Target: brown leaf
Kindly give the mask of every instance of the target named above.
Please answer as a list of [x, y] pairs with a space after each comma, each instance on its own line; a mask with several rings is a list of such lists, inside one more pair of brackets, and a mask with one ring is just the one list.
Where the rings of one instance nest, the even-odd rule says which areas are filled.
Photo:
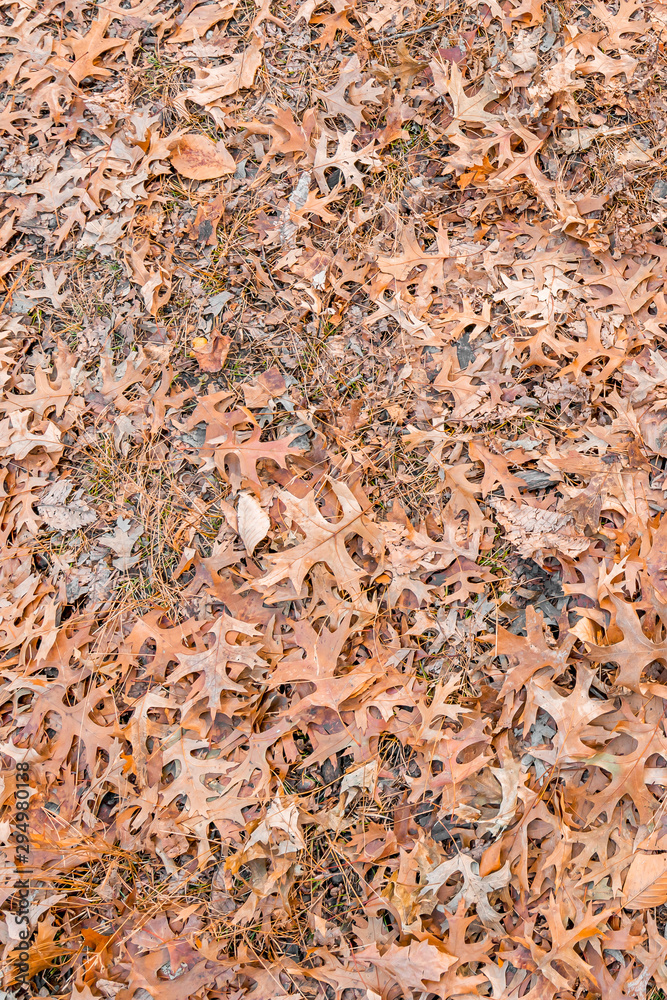
[[372, 522], [348, 487], [339, 480], [331, 484], [342, 510], [342, 515], [333, 521], [324, 518], [317, 504], [314, 492], [309, 492], [305, 498], [299, 500], [282, 490], [279, 495], [288, 517], [301, 528], [305, 536], [303, 541], [280, 552], [271, 555], [267, 560], [268, 571], [261, 581], [262, 587], [269, 588], [286, 579], [290, 579], [298, 593], [307, 574], [317, 562], [325, 562], [335, 575], [338, 585], [354, 596], [360, 596], [360, 581], [365, 573], [351, 557], [344, 542], [350, 537], [356, 535], [365, 539], [379, 555], [383, 547], [382, 532]]
[[243, 388], [246, 406], [251, 407], [263, 407], [272, 399], [283, 395], [287, 388], [285, 380], [281, 372], [275, 366], [261, 373], [253, 382], [244, 383]]
[[202, 245], [216, 246], [217, 242], [217, 227], [224, 212], [224, 197], [221, 193], [211, 203], [198, 205], [196, 219], [189, 225], [189, 235], [193, 241]]
[[405, 992], [412, 990], [416, 983], [437, 983], [450, 967], [456, 964], [456, 958], [438, 946], [427, 941], [413, 941], [406, 947], [390, 946], [383, 956], [373, 957], [370, 947], [359, 956], [371, 961], [376, 965], [387, 969]]
[[667, 457], [667, 407], [661, 399], [644, 412], [639, 422], [642, 438], [649, 450], [662, 457]]
[[196, 180], [206, 180], [215, 179], [234, 172], [237, 164], [222, 142], [213, 143], [207, 136], [191, 133], [181, 137], [170, 154], [172, 165], [176, 171], [185, 177]]
[[507, 541], [516, 547], [517, 552], [525, 558], [538, 558], [548, 551], [557, 551], [569, 556], [579, 555], [587, 550], [592, 540], [574, 529], [572, 516], [534, 507], [526, 503], [521, 504], [493, 498], [487, 501], [496, 511], [498, 519], [504, 527]]
[[624, 906], [630, 909], [643, 909], [662, 905], [667, 902], [667, 853], [655, 854], [648, 855], [641, 853], [635, 855], [628, 870], [623, 887], [625, 901]]
[[258, 34], [254, 34], [250, 44], [245, 50], [234, 55], [230, 64], [205, 66], [197, 70], [194, 81], [190, 87], [179, 95], [177, 103], [186, 113], [187, 109], [186, 101], [190, 100], [202, 107], [214, 105], [222, 98], [236, 93], [239, 89], [252, 87], [256, 74], [262, 63], [262, 40]]
[[652, 584], [662, 603], [667, 603], [667, 517], [662, 516], [657, 530], [653, 533], [652, 544], [646, 559], [646, 567]]
[[192, 345], [192, 351], [201, 371], [214, 373], [221, 370], [225, 362], [231, 342], [231, 337], [221, 334], [215, 329], [209, 339], [202, 337], [194, 338]]
[[137, 564], [141, 558], [141, 553], [132, 555], [132, 551], [143, 530], [140, 525], [133, 526], [131, 520], [118, 516], [114, 531], [98, 538], [98, 544], [109, 548], [116, 553], [116, 558], [112, 560], [114, 566], [119, 569], [126, 570]]
[[583, 490], [578, 491], [575, 495], [564, 502], [559, 506], [563, 514], [569, 514], [573, 517], [577, 530], [583, 534], [587, 526], [594, 532], [598, 531], [603, 500], [603, 493], [602, 488], [605, 477], [601, 475], [596, 475], [591, 480], [590, 484]]
[[246, 493], [241, 493], [238, 500], [237, 511], [238, 532], [245, 546], [248, 555], [252, 555], [256, 547], [267, 535], [270, 525], [270, 519], [268, 515], [255, 498]]

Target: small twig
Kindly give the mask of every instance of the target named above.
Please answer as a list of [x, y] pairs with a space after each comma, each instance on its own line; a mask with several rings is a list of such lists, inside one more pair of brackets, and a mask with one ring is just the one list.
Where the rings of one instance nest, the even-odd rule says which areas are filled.
[[392, 39], [409, 37], [429, 31], [438, 27], [446, 23], [447, 18], [443, 18], [429, 24], [420, 26], [422, 27], [402, 32], [396, 32], [380, 33], [378, 37], [379, 39], [390, 38]]

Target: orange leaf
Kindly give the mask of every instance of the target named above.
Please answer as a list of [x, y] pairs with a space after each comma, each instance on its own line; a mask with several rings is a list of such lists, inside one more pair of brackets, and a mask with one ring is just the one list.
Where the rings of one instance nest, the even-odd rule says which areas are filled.
[[635, 854], [627, 874], [623, 888], [625, 899], [625, 906], [630, 909], [643, 909], [661, 905], [667, 902], [667, 853], [650, 855], [644, 854]]
[[222, 142], [215, 143], [206, 136], [192, 133], [182, 136], [170, 154], [172, 165], [177, 172], [187, 178], [198, 180], [208, 180], [218, 178], [234, 172], [236, 168], [235, 161]]
[[210, 341], [202, 337], [194, 338], [192, 345], [192, 352], [201, 371], [212, 372], [217, 372], [221, 370], [225, 362], [231, 341], [231, 337], [213, 331]]

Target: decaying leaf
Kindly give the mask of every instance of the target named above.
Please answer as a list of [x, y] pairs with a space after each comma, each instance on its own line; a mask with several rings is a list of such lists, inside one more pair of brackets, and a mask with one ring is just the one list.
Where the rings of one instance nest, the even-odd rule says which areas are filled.
[[72, 498], [68, 500], [74, 484], [61, 480], [54, 483], [43, 493], [37, 506], [38, 512], [51, 529], [63, 531], [71, 531], [96, 522], [97, 515], [82, 498], [82, 491], [77, 491]]
[[517, 504], [507, 500], [491, 500], [491, 505], [495, 508], [499, 520], [505, 529], [507, 540], [515, 546], [518, 553], [525, 558], [540, 558], [549, 551], [559, 552], [568, 556], [578, 556], [589, 548], [591, 540], [575, 529], [572, 516], [566, 513], [562, 514], [533, 507], [527, 504]]

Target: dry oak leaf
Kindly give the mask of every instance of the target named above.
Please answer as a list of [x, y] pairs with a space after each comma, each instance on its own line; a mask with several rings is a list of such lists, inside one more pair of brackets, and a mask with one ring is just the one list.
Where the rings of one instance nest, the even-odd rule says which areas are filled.
[[457, 963], [457, 959], [444, 950], [427, 941], [412, 941], [406, 947], [393, 942], [381, 956], [375, 943], [357, 952], [354, 959], [369, 962], [378, 969], [385, 970], [398, 983], [405, 995], [411, 995], [418, 983], [437, 983], [450, 967]]
[[[653, 685], [648, 682], [642, 682], [641, 677], [643, 670], [656, 660], [663, 664], [667, 663], [667, 640], [654, 642], [643, 631], [642, 624], [633, 605], [612, 594], [607, 598], [614, 606], [614, 623], [623, 635], [622, 641], [600, 646], [589, 643], [589, 658], [595, 663], [618, 663], [619, 671], [614, 681], [614, 687], [623, 687], [639, 693], [650, 691]], [[664, 691], [664, 685], [657, 685], [660, 689]]]
[[238, 532], [244, 544], [248, 555], [252, 556], [255, 548], [267, 536], [270, 526], [270, 519], [268, 515], [255, 498], [246, 493], [241, 493], [238, 500], [237, 511]]
[[109, 12], [92, 22], [86, 35], [82, 36], [77, 32], [67, 35], [63, 40], [63, 45], [70, 50], [74, 61], [70, 63], [63, 62], [71, 78], [79, 85], [87, 76], [96, 79], [103, 79], [112, 75], [112, 69], [95, 65], [95, 61], [105, 52], [118, 48], [126, 44], [125, 39], [116, 37], [110, 38], [105, 36], [113, 17]]
[[[603, 933], [607, 918], [617, 910], [611, 907], [594, 914], [592, 901], [585, 911], [576, 914], [564, 913], [554, 899], [546, 901], [544, 910], [550, 932], [551, 946], [549, 951], [533, 943], [530, 950], [538, 969], [546, 979], [558, 989], [566, 992], [570, 991], [571, 979], [567, 979], [562, 975], [563, 965], [573, 970], [582, 981], [591, 981], [590, 968], [578, 953], [574, 951], [574, 946], [590, 938], [599, 939]], [[543, 991], [542, 996], [553, 995], [553, 991]], [[558, 963], [558, 967], [554, 967], [554, 963]]]
[[667, 516], [663, 515], [657, 529], [653, 531], [652, 544], [646, 559], [646, 566], [650, 580], [660, 599], [663, 603], [667, 603]]
[[37, 506], [40, 515], [49, 527], [61, 531], [72, 531], [97, 520], [97, 514], [81, 498], [82, 490], [78, 491], [68, 503], [67, 500], [74, 484], [61, 480], [54, 483], [43, 493]]
[[[211, 637], [213, 641], [212, 645], [202, 652], [177, 654], [178, 667], [166, 680], [170, 686], [193, 672], [201, 674], [194, 696], [205, 695], [213, 719], [220, 710], [222, 692], [227, 691], [247, 693], [250, 687], [247, 681], [239, 684], [230, 674], [246, 673], [259, 666], [263, 671], [266, 665], [257, 654], [262, 644], [238, 645], [234, 637], [241, 635], [252, 637], [260, 635], [251, 624], [225, 614], [218, 618], [204, 638]], [[232, 641], [228, 641], [228, 636], [233, 636]]]
[[[258, 489], [262, 488], [257, 473], [257, 463], [263, 459], [271, 459], [282, 468], [287, 468], [286, 460], [288, 456], [302, 454], [301, 449], [291, 448], [291, 442], [300, 435], [294, 434], [271, 441], [261, 441], [262, 430], [248, 411], [238, 409], [220, 416], [219, 428], [223, 433], [207, 441], [206, 445], [215, 446], [214, 457], [215, 464], [222, 475], [228, 478], [235, 490], [244, 482], [249, 483]], [[253, 424], [252, 430], [249, 435], [244, 431], [237, 431], [236, 427], [243, 424]]]
[[358, 137], [354, 131], [350, 131], [337, 135], [338, 145], [334, 154], [330, 156], [328, 152], [329, 137], [324, 131], [317, 144], [313, 167], [313, 173], [323, 194], [328, 194], [329, 188], [326, 172], [329, 168], [335, 168], [339, 170], [344, 180], [344, 188], [353, 185], [364, 191], [364, 176], [357, 167], [358, 162], [376, 170], [381, 167], [381, 161], [378, 156], [373, 155], [376, 147], [373, 140], [361, 150], [352, 150], [352, 142]]
[[418, 60], [413, 57], [404, 41], [400, 41], [396, 49], [397, 62], [390, 66], [383, 66], [379, 64], [373, 64], [373, 71], [378, 80], [382, 82], [388, 82], [396, 78], [399, 82], [400, 90], [404, 91], [408, 89], [417, 75], [428, 66], [427, 62]]
[[224, 213], [224, 198], [222, 194], [218, 194], [211, 202], [198, 205], [196, 219], [189, 226], [189, 239], [204, 246], [217, 246], [217, 228]]
[[187, 113], [186, 102], [189, 100], [203, 107], [209, 107], [221, 98], [235, 94], [239, 89], [252, 87], [256, 74], [262, 63], [262, 41], [256, 34], [247, 49], [235, 55], [230, 63], [220, 66], [204, 67], [195, 78], [192, 86], [182, 94], [175, 103], [183, 113]]
[[597, 532], [600, 524], [600, 518], [603, 502], [606, 498], [603, 489], [604, 482], [607, 477], [603, 474], [596, 474], [592, 478], [588, 486], [577, 491], [570, 497], [559, 505], [560, 512], [572, 516], [577, 529], [583, 533], [587, 526], [594, 532]]
[[265, 112], [272, 117], [272, 121], [265, 123], [254, 119], [250, 122], [237, 122], [238, 127], [245, 127], [250, 134], [259, 133], [271, 136], [272, 144], [266, 154], [263, 162], [270, 162], [277, 154], [300, 153], [312, 159], [312, 148], [310, 140], [315, 124], [314, 112], [306, 111], [302, 120], [297, 120], [289, 109], [279, 108], [274, 105], [268, 104]]
[[594, 272], [592, 265], [582, 265], [579, 273], [583, 284], [591, 288], [592, 294], [591, 300], [592, 308], [611, 307], [625, 315], [634, 315], [654, 298], [658, 289], [648, 287], [649, 279], [655, 276], [656, 270], [655, 264], [627, 257], [616, 260], [608, 253], [600, 253], [595, 256], [603, 270]]
[[0, 277], [1, 277], [8, 273], [14, 266], [31, 257], [30, 253], [26, 252], [21, 252], [0, 260]]
[[[233, 732], [228, 741], [236, 747], [233, 755], [222, 754], [219, 747], [212, 747], [210, 739], [194, 740], [183, 737], [163, 752], [163, 765], [168, 765], [172, 761], [177, 761], [179, 770], [176, 779], [164, 787], [161, 793], [165, 807], [184, 795], [188, 798], [189, 809], [183, 811], [179, 819], [179, 828], [192, 832], [200, 842], [205, 842], [205, 857], [209, 857], [210, 849], [207, 832], [210, 824], [230, 820], [245, 828], [247, 820], [242, 810], [257, 801], [247, 795], [239, 795], [239, 790], [252, 780], [256, 789], [268, 789], [272, 779], [272, 770], [266, 758], [268, 749], [292, 728], [291, 723], [282, 720], [270, 728], [258, 733]], [[247, 750], [241, 750], [241, 744], [247, 744]], [[216, 778], [216, 784], [209, 783], [211, 778]], [[200, 755], [202, 750], [206, 752], [206, 758]]]
[[69, 376], [51, 379], [45, 368], [36, 368], [34, 372], [34, 391], [22, 393], [4, 392], [0, 404], [0, 408], [6, 414], [15, 410], [31, 410], [39, 417], [44, 417], [54, 410], [57, 417], [61, 417], [73, 392]]
[[126, 570], [135, 565], [141, 558], [141, 554], [131, 555], [134, 545], [143, 532], [143, 528], [139, 525], [132, 527], [132, 521], [119, 516], [113, 532], [102, 536], [97, 539], [98, 544], [111, 549], [116, 553], [116, 558], [112, 559], [113, 564], [117, 569]]
[[283, 839], [278, 846], [278, 854], [294, 853], [307, 847], [299, 824], [300, 816], [298, 808], [294, 801], [276, 796], [268, 809], [265, 817], [253, 831], [245, 845], [245, 852], [256, 843], [270, 843], [272, 831], [281, 831], [287, 834], [287, 840]]
[[593, 540], [575, 531], [572, 516], [533, 507], [526, 503], [521, 504], [495, 498], [487, 500], [495, 510], [498, 519], [504, 528], [507, 541], [515, 547], [518, 554], [525, 558], [539, 559], [543, 554], [554, 550], [570, 557], [574, 557], [586, 551]]
[[169, 44], [180, 44], [205, 37], [207, 31], [220, 21], [229, 19], [233, 14], [237, 5], [236, 0], [225, 3], [207, 3], [183, 17], [184, 11], [174, 20], [177, 26], [175, 32], [168, 38]]
[[[596, 73], [604, 75], [605, 83], [609, 86], [615, 77], [625, 74], [627, 80], [630, 81], [637, 67], [637, 60], [627, 53], [620, 53], [618, 58], [611, 57], [608, 53], [603, 53], [597, 46], [592, 46], [583, 53], [587, 56], [594, 56], [591, 60], [576, 64], [576, 70], [586, 76]], [[613, 133], [615, 129], [605, 129], [606, 134]]]
[[605, 381], [627, 358], [625, 350], [612, 346], [605, 347], [602, 341], [603, 330], [601, 321], [591, 316], [586, 316], [587, 335], [585, 340], [574, 341], [574, 340], [563, 341], [563, 348], [567, 353], [576, 355], [576, 360], [560, 370], [558, 378], [563, 378], [573, 372], [574, 379], [578, 381], [583, 372], [584, 367], [602, 357], [606, 361], [599, 374], [591, 375], [591, 381]]
[[576, 54], [571, 48], [559, 59], [543, 72], [540, 82], [530, 87], [527, 94], [533, 99], [538, 98], [545, 103], [554, 95], [584, 89], [585, 81], [572, 77], [576, 73], [577, 65]]
[[196, 180], [208, 180], [215, 179], [234, 172], [236, 168], [236, 164], [233, 158], [221, 141], [215, 143], [207, 136], [189, 133], [179, 138], [170, 155], [171, 164], [177, 172], [184, 177]]
[[653, 451], [662, 457], [667, 457], [667, 409], [664, 400], [659, 400], [643, 413], [639, 421], [639, 426], [642, 441], [649, 451]]
[[453, 109], [452, 124], [455, 128], [459, 124], [475, 125], [491, 125], [498, 122], [498, 116], [484, 110], [487, 105], [496, 100], [500, 95], [487, 76], [484, 80], [482, 86], [475, 94], [467, 95], [463, 85], [467, 83], [456, 63], [449, 64], [449, 72], [442, 62], [435, 60], [430, 64], [434, 79], [434, 89], [440, 96], [449, 95]]
[[331, 90], [326, 92], [313, 88], [312, 97], [321, 99], [326, 105], [328, 111], [324, 117], [334, 118], [342, 114], [352, 121], [356, 129], [360, 129], [363, 123], [363, 107], [352, 104], [346, 99], [346, 91], [352, 84], [359, 81], [361, 77], [361, 67], [359, 57], [355, 52], [340, 67], [338, 84]]
[[40, 447], [47, 452], [62, 451], [60, 429], [52, 422], [47, 420], [32, 424], [32, 428], [28, 430], [28, 424], [33, 416], [32, 410], [22, 410], [11, 413], [8, 418], [0, 421], [0, 454], [20, 460], [25, 459], [30, 452]]
[[621, 0], [617, 12], [613, 13], [598, 0], [593, 0], [592, 6], [596, 15], [604, 26], [606, 33], [604, 41], [606, 48], [613, 46], [622, 49], [626, 48], [633, 39], [644, 34], [649, 29], [650, 23], [642, 17], [638, 19], [633, 17], [640, 9], [643, 13], [645, 5], [634, 0]]
[[477, 642], [494, 643], [496, 655], [507, 656], [508, 664], [500, 695], [502, 699], [511, 693], [520, 691], [538, 671], [545, 667], [556, 668], [553, 676], [557, 677], [566, 670], [571, 649], [575, 639], [575, 635], [565, 635], [557, 646], [552, 646], [547, 643], [547, 637], [552, 635], [545, 629], [542, 611], [529, 604], [525, 611], [525, 624], [526, 636], [515, 635], [499, 624], [494, 633], [477, 636]]
[[552, 212], [556, 212], [556, 186], [542, 172], [538, 166], [535, 158], [545, 141], [545, 137], [536, 136], [518, 123], [512, 122], [512, 131], [523, 140], [525, 148], [522, 152], [512, 151], [512, 160], [508, 165], [490, 178], [489, 187], [491, 191], [508, 190], [509, 182], [516, 177], [524, 176], [531, 182], [537, 194]]
[[25, 290], [22, 293], [25, 297], [42, 299], [41, 298], [49, 299], [53, 305], [55, 309], [61, 309], [67, 298], [67, 294], [61, 294], [60, 290], [67, 279], [67, 273], [63, 270], [56, 277], [54, 269], [42, 267], [42, 276], [44, 283], [44, 287]]
[[354, 770], [343, 775], [340, 787], [340, 793], [346, 803], [351, 799], [353, 799], [358, 792], [365, 792], [374, 793], [377, 782], [377, 775], [380, 764], [376, 759], [369, 762], [358, 766]]
[[283, 489], [277, 494], [288, 518], [301, 529], [305, 536], [304, 541], [266, 559], [269, 572], [253, 584], [267, 588], [289, 578], [298, 594], [308, 572], [317, 562], [325, 563], [334, 575], [338, 584], [356, 599], [361, 597], [360, 579], [366, 574], [348, 554], [345, 542], [352, 535], [359, 535], [379, 554], [384, 548], [382, 532], [371, 521], [350, 489], [340, 481], [332, 481], [331, 485], [342, 510], [340, 518], [336, 521], [325, 520], [318, 507], [314, 490], [300, 501]]
[[489, 902], [488, 895], [508, 885], [511, 875], [509, 861], [498, 870], [484, 876], [480, 876], [478, 863], [463, 853], [443, 862], [427, 874], [424, 884], [420, 891], [420, 896], [435, 895], [454, 873], [460, 873], [463, 878], [463, 885], [459, 892], [447, 903], [448, 911], [455, 910], [460, 900], [464, 901], [466, 906], [475, 905], [478, 917], [484, 925], [502, 930], [499, 919], [499, 914]]
[[591, 695], [590, 690], [598, 671], [589, 669], [581, 662], [576, 669], [576, 681], [574, 689], [564, 692], [553, 682], [551, 672], [547, 670], [533, 678], [527, 688], [526, 706], [522, 717], [525, 736], [529, 731], [530, 721], [536, 718], [538, 709], [544, 711], [554, 720], [556, 731], [551, 738], [552, 747], [531, 747], [533, 756], [542, 760], [550, 766], [565, 765], [579, 761], [598, 762], [596, 757], [592, 757], [591, 749], [584, 741], [594, 735], [599, 735], [592, 724], [603, 712], [600, 700]]
[[265, 407], [270, 400], [281, 396], [286, 392], [287, 388], [285, 380], [282, 374], [275, 366], [258, 375], [253, 381], [242, 384], [246, 407]]
[[[267, 683], [273, 689], [285, 684], [294, 684], [300, 681], [306, 681], [314, 687], [313, 693], [304, 696], [292, 712], [300, 716], [314, 707], [326, 705], [339, 710], [340, 705], [364, 691], [376, 679], [371, 660], [363, 664], [356, 664], [354, 669], [343, 673], [337, 673], [342, 649], [352, 633], [359, 630], [359, 624], [350, 625], [351, 612], [348, 612], [333, 632], [325, 626], [318, 635], [312, 625], [304, 619], [290, 623], [293, 630], [295, 645], [276, 667]], [[311, 755], [307, 763], [314, 762]]]
[[631, 909], [643, 909], [662, 905], [667, 902], [667, 853], [649, 854], [639, 853], [634, 856], [627, 873], [623, 887], [623, 891], [625, 898], [624, 907]]

